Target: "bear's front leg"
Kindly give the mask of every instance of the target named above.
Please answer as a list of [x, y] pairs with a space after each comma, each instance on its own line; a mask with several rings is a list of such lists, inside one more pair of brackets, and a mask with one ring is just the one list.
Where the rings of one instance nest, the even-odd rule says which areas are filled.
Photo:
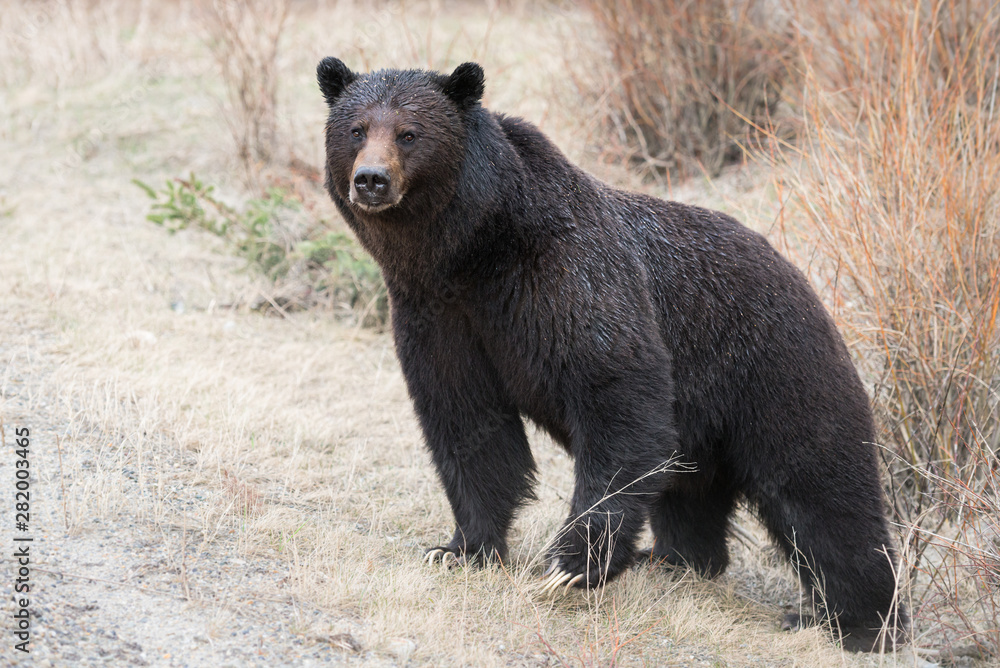
[[[446, 545], [430, 548], [425, 555], [430, 564], [439, 559], [444, 565], [470, 563], [482, 565], [494, 560], [507, 561], [506, 537], [515, 512], [531, 495], [534, 463], [520, 417], [511, 407], [486, 407], [469, 404], [470, 394], [465, 392], [463, 401], [444, 400], [439, 387], [427, 410], [418, 411], [432, 457], [455, 517], [456, 527], [451, 541]], [[415, 404], [422, 403], [415, 395]]]
[[624, 465], [616, 468], [621, 473], [618, 477], [603, 475], [605, 468], [594, 468], [594, 463], [578, 457], [576, 468], [577, 479], [570, 514], [548, 554], [549, 564], [542, 590], [555, 590], [561, 587], [594, 587], [602, 585], [614, 578], [633, 563], [637, 536], [645, 521], [649, 500], [663, 484], [663, 474], [654, 462], [644, 472]]
[[394, 300], [393, 322], [397, 351], [416, 413], [441, 482], [454, 513], [456, 528], [449, 544], [430, 548], [424, 556], [430, 562], [483, 564], [493, 559], [507, 559], [507, 536], [515, 511], [531, 497], [535, 466], [521, 418], [505, 390], [498, 373], [464, 319], [446, 309], [415, 308], [412, 304]]
[[562, 587], [593, 587], [605, 584], [626, 569], [634, 560], [636, 539], [646, 520], [650, 501], [666, 487], [671, 459], [675, 453], [676, 437], [669, 400], [669, 380], [655, 373], [629, 381], [605, 383], [600, 389], [587, 393], [586, 409], [578, 413], [571, 446], [575, 459], [575, 487], [569, 516], [549, 551], [549, 564], [542, 591], [554, 591]]

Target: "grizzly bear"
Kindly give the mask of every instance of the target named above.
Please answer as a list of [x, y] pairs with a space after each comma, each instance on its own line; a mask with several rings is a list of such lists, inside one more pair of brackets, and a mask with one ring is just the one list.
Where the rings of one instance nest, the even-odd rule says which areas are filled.
[[[871, 650], [886, 619], [890, 646], [904, 635], [907, 620], [895, 597], [896, 555], [886, 521], [868, 397], [833, 321], [802, 274], [757, 234], [724, 214], [610, 187], [573, 165], [533, 124], [483, 109], [484, 73], [477, 63], [460, 64], [451, 74], [393, 69], [357, 74], [333, 57], [318, 64], [318, 82], [330, 110], [326, 127], [326, 188], [343, 217], [380, 266], [388, 290], [396, 349], [419, 423], [457, 523], [450, 543], [427, 551], [429, 561], [479, 564], [508, 558], [507, 534], [516, 510], [532, 497], [535, 467], [521, 416], [539, 425], [574, 457], [575, 484], [568, 518], [550, 550], [547, 587], [595, 587], [618, 575], [636, 561], [636, 539], [648, 518], [655, 539], [649, 557], [714, 576], [727, 569], [727, 532], [738, 501], [753, 509], [798, 572], [819, 619], [836, 622], [849, 649]], [[786, 628], [813, 619], [788, 616]]]

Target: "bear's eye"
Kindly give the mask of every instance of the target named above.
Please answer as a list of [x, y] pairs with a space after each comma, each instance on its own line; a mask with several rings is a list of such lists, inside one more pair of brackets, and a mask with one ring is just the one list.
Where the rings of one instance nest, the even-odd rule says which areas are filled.
[[362, 136], [362, 132], [360, 128], [352, 128], [351, 133], [352, 137], [356, 138], [360, 138]]
[[416, 136], [413, 132], [407, 132], [402, 135], [402, 140], [407, 143], [411, 143], [415, 140]]

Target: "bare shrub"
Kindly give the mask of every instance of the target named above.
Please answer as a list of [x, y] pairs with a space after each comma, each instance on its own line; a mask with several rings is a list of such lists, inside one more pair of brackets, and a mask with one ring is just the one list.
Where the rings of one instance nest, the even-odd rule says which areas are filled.
[[[612, 66], [604, 82], [584, 82], [584, 86], [598, 86], [604, 116], [602, 138], [611, 137], [610, 152], [635, 165], [648, 174], [667, 169], [689, 175], [703, 171], [716, 176], [725, 165], [741, 160], [741, 145], [755, 125], [766, 126], [778, 104], [788, 69], [784, 58], [791, 52], [783, 19], [764, 8], [765, 2], [756, 0], [708, 0], [700, 3], [689, 0], [630, 0], [623, 2], [607, 0], [587, 0], [584, 4], [593, 16], [611, 58], [601, 57]], [[600, 67], [590, 62], [586, 67]]]
[[1000, 123], [996, 98], [1000, 87], [1000, 10], [994, 5], [950, 0], [906, 4], [895, 0], [867, 0], [852, 6], [850, 20], [838, 15], [847, 9], [809, 5], [797, 22], [807, 78], [801, 153], [786, 159], [785, 181], [804, 213], [821, 257], [819, 270], [841, 325], [859, 353], [867, 377], [875, 382], [875, 398], [891, 474], [890, 493], [894, 515], [907, 532], [906, 554], [917, 602], [916, 618], [937, 641], [948, 643], [971, 637], [984, 655], [1000, 652], [1000, 589], [996, 584], [1000, 553], [997, 537], [1000, 429]]
[[[128, 71], [137, 66], [147, 65], [149, 53], [148, 27], [151, 21], [164, 18], [162, 8], [146, 3], [126, 2], [113, 0], [5, 0], [0, 15], [0, 87], [15, 87], [42, 80], [49, 85], [72, 86], [106, 75], [110, 71]], [[59, 39], [49, 39], [56, 34]]]
[[955, 473], [937, 474], [930, 469], [922, 469], [921, 474], [933, 484], [937, 505], [928, 512], [928, 521], [910, 518], [903, 526], [912, 534], [909, 547], [914, 556], [907, 560], [918, 572], [919, 613], [922, 621], [942, 646], [941, 654], [945, 657], [969, 656], [984, 659], [997, 656], [1000, 651], [1000, 460], [996, 451], [990, 449], [982, 439], [976, 439], [967, 449], [968, 463]]
[[273, 158], [277, 147], [278, 128], [277, 95], [277, 60], [280, 40], [288, 14], [288, 0], [212, 0], [207, 9], [209, 43], [225, 82], [228, 101], [226, 116], [241, 160], [250, 175], [255, 173], [258, 163], [267, 163]]

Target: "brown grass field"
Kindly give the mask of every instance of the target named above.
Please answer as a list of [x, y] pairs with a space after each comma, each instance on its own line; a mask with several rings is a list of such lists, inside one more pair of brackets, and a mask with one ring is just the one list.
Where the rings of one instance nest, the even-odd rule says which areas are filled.
[[[997, 469], [976, 504], [963, 506], [983, 523], [977, 534], [964, 533], [960, 519], [931, 525], [942, 536], [901, 594], [915, 614], [914, 646], [882, 656], [844, 654], [820, 628], [782, 634], [777, 619], [799, 603], [794, 574], [775, 554], [752, 516], [741, 512], [731, 568], [716, 581], [639, 566], [601, 591], [550, 600], [533, 596], [547, 541], [561, 525], [572, 491], [572, 460], [539, 431], [529, 432], [539, 469], [538, 498], [515, 522], [511, 563], [501, 569], [448, 571], [421, 563], [422, 548], [449, 538], [453, 520], [419, 433], [388, 333], [360, 326], [340, 305], [285, 312], [249, 308], [275, 298], [275, 285], [244, 267], [219, 238], [195, 228], [170, 235], [146, 219], [151, 201], [131, 179], [155, 185], [194, 172], [234, 207], [276, 183], [294, 194], [306, 219], [345, 229], [312, 170], [322, 167], [325, 106], [314, 82], [316, 62], [332, 54], [359, 70], [385, 66], [441, 68], [476, 59], [488, 73], [485, 105], [538, 123], [574, 161], [615, 184], [724, 210], [768, 236], [812, 276], [846, 328], [848, 342], [875, 383], [878, 348], [886, 343], [848, 315], [862, 305], [831, 288], [839, 268], [814, 235], [813, 218], [840, 206], [832, 189], [819, 210], [802, 204], [821, 153], [761, 151], [715, 178], [646, 179], [602, 151], [600, 96], [588, 95], [580, 64], [602, 55], [591, 16], [574, 5], [524, 2], [291, 2], [273, 63], [276, 85], [273, 156], [241, 156], [234, 139], [234, 106], [215, 55], [208, 1], [1, 0], [0, 17], [0, 419], [4, 435], [0, 485], [14, 485], [13, 430], [31, 428], [32, 654], [15, 652], [9, 631], [14, 568], [5, 556], [2, 665], [242, 666], [247, 665], [578, 666], [865, 666], [990, 665], [990, 638], [997, 638], [997, 580], [954, 581], [950, 609], [933, 596], [947, 580], [934, 564], [976, 574], [966, 562], [949, 561], [949, 550], [978, 550], [997, 570], [996, 551], [974, 541], [996, 537]], [[819, 127], [837, 142], [851, 126], [831, 112]], [[921, 526], [899, 525], [904, 557], [910, 560]], [[980, 152], [999, 164], [994, 136], [981, 140]], [[1000, 245], [1000, 225], [992, 218], [982, 242]], [[996, 389], [983, 400], [986, 411], [997, 411]], [[822, 112], [800, 99], [803, 118]], [[15, 532], [5, 519], [5, 555]], [[997, 213], [996, 197], [982, 205], [989, 216]], [[824, 73], [813, 71], [801, 80], [804, 88]]]

